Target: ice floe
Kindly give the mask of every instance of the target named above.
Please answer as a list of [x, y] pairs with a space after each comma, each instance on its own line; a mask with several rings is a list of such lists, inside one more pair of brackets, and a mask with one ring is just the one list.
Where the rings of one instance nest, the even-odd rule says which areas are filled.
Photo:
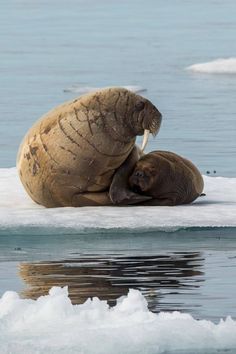
[[203, 353], [210, 349], [226, 351], [236, 347], [236, 322], [229, 317], [217, 323], [205, 320], [197, 320], [188, 314], [177, 312], [155, 314], [148, 310], [146, 300], [138, 290], [130, 290], [128, 295], [120, 298], [115, 307], [109, 307], [106, 301], [101, 301], [97, 298], [89, 299], [83, 304], [73, 306], [68, 296], [67, 288], [54, 287], [50, 290], [49, 295], [43, 296], [35, 300], [21, 299], [16, 292], [7, 291], [0, 300], [0, 332], [1, 354], [54, 353], [99, 354], [114, 353], [125, 354], [138, 353], [155, 354], [178, 350], [186, 353], [199, 351]]
[[79, 231], [87, 231], [90, 229], [95, 231], [115, 229], [139, 231], [137, 230], [170, 230], [189, 227], [236, 227], [236, 178], [214, 177], [204, 176], [206, 196], [198, 198], [193, 204], [173, 207], [95, 207], [73, 208], [59, 208], [47, 209], [34, 203], [25, 192], [17, 174], [16, 168], [1, 168], [0, 173], [0, 228], [4, 227], [29, 226], [74, 228]]
[[[116, 86], [102, 87], [96, 87], [86, 86], [82, 86], [78, 84], [71, 85], [73, 86], [64, 89], [64, 92], [69, 92], [76, 93], [80, 95], [95, 91], [100, 90], [98, 89], [111, 88]], [[136, 85], [129, 85], [125, 86], [120, 86], [118, 87], [122, 87], [135, 93], [139, 93], [147, 91], [146, 89], [140, 86]]]
[[236, 74], [236, 57], [231, 57], [233, 58], [220, 58], [209, 62], [199, 63], [190, 66], [186, 69], [194, 72], [204, 73], [215, 74]]

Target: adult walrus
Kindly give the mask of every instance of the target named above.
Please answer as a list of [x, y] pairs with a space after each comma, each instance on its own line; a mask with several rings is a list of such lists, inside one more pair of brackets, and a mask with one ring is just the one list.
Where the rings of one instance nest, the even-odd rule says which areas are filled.
[[129, 178], [129, 183], [132, 190], [137, 193], [152, 197], [153, 198], [140, 204], [145, 205], [157, 205], [170, 206], [190, 203], [200, 196], [203, 190], [204, 184], [202, 175], [194, 164], [188, 160], [172, 152], [166, 151], [153, 151], [143, 156], [136, 164]]
[[[47, 207], [72, 206], [107, 205], [112, 204], [109, 194], [109, 189], [116, 171], [126, 160], [138, 159], [135, 146], [135, 139], [137, 135], [144, 135], [143, 149], [147, 141], [147, 137], [149, 132], [155, 135], [159, 130], [161, 122], [161, 114], [151, 102], [144, 98], [125, 89], [119, 88], [111, 88], [95, 92], [65, 103], [53, 109], [33, 125], [26, 135], [18, 152], [17, 165], [20, 178], [26, 190], [34, 201]], [[132, 198], [131, 203], [136, 203], [151, 198], [142, 196], [126, 190], [126, 203], [129, 204], [129, 192]]]

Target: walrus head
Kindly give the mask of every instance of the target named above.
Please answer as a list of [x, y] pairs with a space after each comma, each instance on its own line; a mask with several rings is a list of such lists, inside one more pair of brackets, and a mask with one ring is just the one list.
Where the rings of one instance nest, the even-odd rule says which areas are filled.
[[129, 117], [131, 126], [134, 134], [137, 135], [144, 135], [143, 141], [141, 149], [143, 152], [145, 148], [148, 141], [148, 138], [150, 133], [155, 136], [159, 131], [162, 119], [162, 115], [154, 105], [150, 101], [143, 97], [139, 95], [131, 93], [133, 94], [131, 96], [129, 92], [130, 97], [129, 100], [131, 101], [130, 104]]
[[134, 138], [138, 135], [144, 135], [143, 143], [141, 150], [144, 150], [147, 143], [149, 134], [156, 135], [160, 128], [162, 117], [161, 113], [158, 110], [149, 100], [126, 89], [117, 87], [100, 90], [96, 92], [91, 96], [87, 96], [89, 101], [88, 106], [102, 113], [107, 126], [110, 133], [115, 135], [119, 134], [122, 138], [126, 137], [128, 140]]
[[131, 188], [135, 193], [140, 193], [138, 194], [146, 193], [144, 194], [149, 195], [148, 193], [157, 182], [157, 172], [158, 170], [154, 160], [153, 162], [150, 154], [143, 156], [137, 163], [130, 177], [129, 178], [129, 184]]

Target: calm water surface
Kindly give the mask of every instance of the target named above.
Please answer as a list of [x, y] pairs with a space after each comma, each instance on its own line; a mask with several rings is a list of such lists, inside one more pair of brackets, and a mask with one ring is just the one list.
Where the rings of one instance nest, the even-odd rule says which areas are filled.
[[77, 95], [62, 91], [74, 84], [85, 86], [100, 87], [110, 85], [140, 85], [148, 90], [144, 94], [155, 103], [163, 114], [163, 124], [157, 139], [149, 144], [148, 150], [161, 149], [171, 150], [191, 158], [199, 167], [203, 173], [216, 171], [220, 176], [236, 176], [236, 140], [236, 102], [235, 98], [236, 86], [236, 75], [202, 75], [189, 73], [184, 69], [189, 65], [222, 57], [236, 56], [236, 43], [235, 39], [236, 23], [235, 17], [236, 5], [234, 0], [219, 1], [208, 0], [203, 3], [192, 0], [151, 0], [143, 1], [123, 0], [119, 1], [111, 0], [67, 0], [38, 1], [26, 0], [2, 0], [0, 7], [0, 134], [0, 167], [14, 166], [18, 146], [24, 134], [36, 119], [56, 105], [66, 100], [71, 99]]
[[236, 319], [236, 308], [235, 299], [236, 287], [235, 278], [236, 256], [236, 241], [234, 229], [208, 229], [204, 230], [183, 230], [175, 233], [159, 232], [142, 234], [122, 233], [112, 234], [108, 232], [104, 234], [60, 234], [54, 233], [39, 235], [37, 230], [32, 230], [31, 235], [19, 231], [9, 237], [9, 231], [1, 230], [0, 277], [0, 293], [10, 289], [19, 291], [23, 297], [36, 298], [47, 293], [52, 286], [69, 286], [69, 293], [73, 303], [83, 303], [88, 297], [95, 296], [109, 301], [112, 306], [118, 297], [127, 294], [129, 288], [139, 289], [145, 296], [151, 310], [155, 312], [176, 310], [190, 313], [196, 318], [205, 318], [216, 321], [229, 315]]

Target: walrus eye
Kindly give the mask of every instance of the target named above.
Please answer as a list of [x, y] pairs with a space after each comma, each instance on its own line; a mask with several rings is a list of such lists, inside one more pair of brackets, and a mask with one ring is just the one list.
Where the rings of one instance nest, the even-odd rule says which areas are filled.
[[136, 104], [135, 105], [135, 109], [136, 111], [140, 111], [144, 109], [145, 103], [142, 101], [141, 101]]

